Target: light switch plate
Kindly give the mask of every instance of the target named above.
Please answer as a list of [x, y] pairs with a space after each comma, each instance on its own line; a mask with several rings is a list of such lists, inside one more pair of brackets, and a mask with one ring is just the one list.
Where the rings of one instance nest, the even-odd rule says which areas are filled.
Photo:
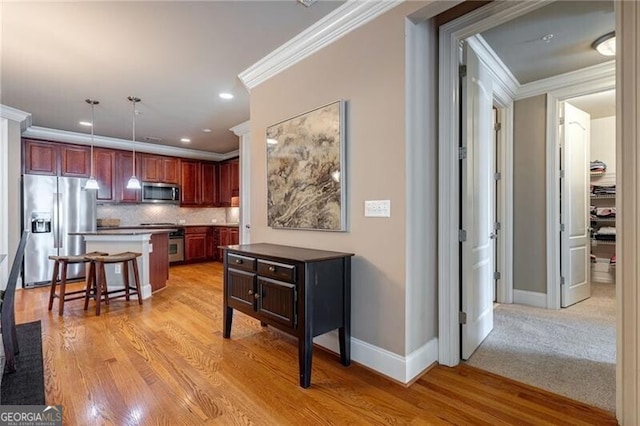
[[390, 217], [390, 200], [365, 200], [365, 217]]

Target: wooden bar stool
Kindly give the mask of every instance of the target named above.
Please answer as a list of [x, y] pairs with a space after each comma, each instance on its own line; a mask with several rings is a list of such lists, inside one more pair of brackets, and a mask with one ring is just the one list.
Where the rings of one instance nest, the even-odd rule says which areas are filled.
[[[80, 299], [86, 296], [86, 292], [90, 290], [90, 285], [91, 267], [88, 275], [86, 289], [67, 292], [66, 287], [67, 268], [69, 264], [77, 264], [90, 262], [84, 255], [76, 255], [72, 256], [49, 256], [49, 259], [54, 261], [54, 268], [51, 283], [51, 287], [48, 308], [51, 312], [54, 298], [59, 298], [59, 316], [63, 315], [65, 301], [70, 301]], [[56, 293], [57, 282], [60, 269], [60, 265], [62, 265], [60, 284], [60, 294]], [[99, 252], [92, 252], [87, 255], [104, 256], [109, 253]]]
[[[138, 265], [136, 259], [143, 254], [132, 252], [125, 252], [111, 255], [87, 255], [86, 258], [91, 261], [90, 270], [90, 280], [96, 299], [96, 315], [100, 315], [102, 297], [105, 302], [108, 306], [111, 298], [124, 297], [129, 301], [131, 295], [137, 295], [139, 305], [142, 305], [142, 298]], [[124, 285], [122, 289], [108, 290], [105, 268], [105, 264], [115, 264], [121, 262]], [[131, 287], [129, 279], [129, 262], [132, 265], [135, 283], [135, 287]], [[90, 291], [85, 292], [85, 302], [84, 309], [87, 310], [90, 296]], [[113, 297], [110, 295], [121, 292], [125, 293]]]

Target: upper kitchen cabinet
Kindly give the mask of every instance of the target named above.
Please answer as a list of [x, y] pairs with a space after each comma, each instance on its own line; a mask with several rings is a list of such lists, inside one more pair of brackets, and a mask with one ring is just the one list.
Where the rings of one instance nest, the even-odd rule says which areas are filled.
[[201, 161], [183, 160], [180, 163], [181, 187], [181, 198], [180, 202], [181, 206], [199, 206], [201, 203]]
[[53, 142], [25, 139], [23, 140], [24, 156], [24, 173], [57, 176], [88, 178], [90, 174], [90, 147], [78, 145], [65, 144], [61, 144]]
[[210, 162], [203, 162], [201, 166], [201, 205], [203, 206], [212, 207], [217, 205], [218, 198], [217, 195], [218, 186], [217, 181], [217, 164]]
[[91, 148], [86, 146], [72, 145], [61, 145], [60, 149], [61, 171], [60, 175], [68, 177], [77, 177], [86, 178], [90, 177]]
[[[125, 203], [139, 203], [141, 199], [140, 189], [127, 189], [126, 187], [129, 180], [133, 174], [133, 155], [131, 152], [117, 151], [115, 155], [116, 161], [116, 165], [115, 169], [116, 173], [116, 202]], [[140, 177], [140, 163], [136, 161], [136, 176]]]
[[149, 154], [140, 154], [141, 170], [141, 180], [147, 182], [153, 182], [179, 184], [180, 182], [180, 158], [167, 157]]
[[94, 174], [99, 186], [97, 193], [97, 202], [113, 202], [117, 201], [115, 196], [116, 180], [116, 151], [110, 149], [98, 148], [94, 148]]
[[58, 173], [58, 158], [59, 148], [57, 144], [41, 141], [27, 139], [23, 139], [23, 149], [24, 173], [29, 174], [51, 175], [55, 177]]
[[232, 206], [238, 206], [239, 192], [239, 161], [237, 158], [232, 160], [224, 162], [219, 165], [220, 174], [219, 175], [219, 205], [227, 207]]

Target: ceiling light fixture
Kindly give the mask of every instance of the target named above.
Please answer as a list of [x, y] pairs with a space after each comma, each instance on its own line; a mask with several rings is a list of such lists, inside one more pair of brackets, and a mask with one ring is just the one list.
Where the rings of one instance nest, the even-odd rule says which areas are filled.
[[[80, 121], [79, 124], [83, 126], [89, 127], [93, 125], [92, 124], [91, 122], [84, 121]], [[89, 100], [87, 99], [86, 101], [88, 102]]]
[[540, 39], [546, 43], [550, 43], [554, 37], [554, 34], [553, 34], [549, 33], [551, 34], [546, 34]]
[[187, 138], [181, 138], [180, 141], [184, 143], [190, 143], [191, 141], [191, 139]]
[[229, 93], [224, 93], [224, 92], [219, 94], [219, 97], [226, 100], [229, 100], [234, 98], [233, 94]]
[[203, 131], [202, 132], [206, 133], [210, 133], [213, 131], [209, 128], [205, 128], [201, 130]]
[[593, 42], [592, 47], [599, 52], [603, 56], [616, 56], [616, 39], [615, 32], [610, 32], [600, 37]]
[[132, 102], [132, 142], [133, 164], [132, 175], [127, 184], [127, 189], [140, 189], [141, 187], [140, 182], [136, 176], [135, 157], [135, 137], [136, 107], [136, 103], [141, 101], [141, 99], [130, 95], [127, 99]]
[[297, 0], [298, 2], [299, 3], [305, 6], [305, 7], [309, 7], [317, 1], [318, 0]]
[[91, 138], [90, 161], [90, 176], [85, 185], [85, 189], [97, 190], [99, 189], [99, 185], [94, 175], [94, 127], [93, 123], [95, 123], [94, 114], [94, 106], [100, 103], [99, 101], [91, 99], [87, 99], [84, 101], [91, 106], [91, 118], [92, 120], [90, 124], [91, 128]]

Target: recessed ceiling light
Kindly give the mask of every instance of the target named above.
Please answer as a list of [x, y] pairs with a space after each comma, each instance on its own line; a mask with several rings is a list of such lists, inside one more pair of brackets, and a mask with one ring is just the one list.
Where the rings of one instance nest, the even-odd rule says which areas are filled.
[[207, 133], [211, 133], [212, 131], [212, 130], [208, 128], [204, 128], [203, 130], [202, 128], [202, 132]]
[[191, 139], [187, 138], [181, 138], [180, 141], [184, 143], [188, 143], [191, 142]]
[[546, 34], [540, 39], [546, 43], [550, 43], [554, 37], [554, 34]]
[[85, 121], [80, 121], [79, 124], [83, 126], [91, 127], [93, 123]]
[[228, 100], [234, 98], [233, 94], [229, 93], [222, 92], [224, 93], [220, 93], [219, 96], [220, 98]]

